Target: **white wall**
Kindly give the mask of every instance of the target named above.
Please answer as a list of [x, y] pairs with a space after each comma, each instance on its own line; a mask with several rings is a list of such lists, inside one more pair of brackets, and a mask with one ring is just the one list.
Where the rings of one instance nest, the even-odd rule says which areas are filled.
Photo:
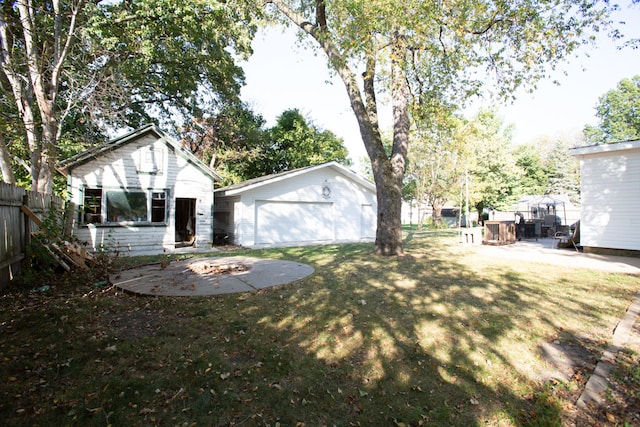
[[640, 220], [638, 216], [640, 209], [640, 147], [623, 150], [598, 152], [586, 154], [580, 157], [581, 175], [581, 246], [592, 247], [631, 250], [640, 250]]
[[[243, 191], [239, 200], [234, 203], [233, 214], [235, 244], [246, 246], [273, 246], [305, 244], [370, 240], [375, 237], [376, 196], [374, 192], [366, 188], [330, 167], [325, 167]], [[271, 216], [269, 223], [257, 224], [257, 213], [264, 214], [265, 208]], [[323, 197], [323, 189], [326, 185], [332, 190], [328, 197]], [[287, 212], [294, 213], [295, 217], [277, 216], [277, 212], [283, 213]], [[311, 227], [317, 227], [317, 234], [310, 233]]]
[[[130, 188], [162, 190], [169, 190], [167, 206], [167, 225], [111, 225], [91, 224], [85, 225], [78, 222], [77, 215], [73, 234], [79, 239], [88, 243], [88, 249], [97, 250], [103, 245], [131, 254], [158, 253], [165, 249], [173, 249], [175, 245], [175, 198], [196, 198], [196, 246], [212, 245], [213, 235], [213, 222], [212, 218], [213, 198], [213, 183], [211, 178], [173, 151], [173, 147], [151, 135], [147, 135], [139, 139], [128, 143], [72, 170], [70, 179], [70, 193], [72, 202], [79, 207], [83, 205], [83, 188]], [[139, 163], [141, 149], [152, 146], [162, 154], [157, 174], [139, 174], [135, 166]]]

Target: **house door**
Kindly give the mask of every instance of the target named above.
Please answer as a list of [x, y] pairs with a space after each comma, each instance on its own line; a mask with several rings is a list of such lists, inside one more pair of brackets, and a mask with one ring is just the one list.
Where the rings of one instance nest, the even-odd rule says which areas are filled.
[[195, 241], [196, 231], [196, 219], [195, 215], [196, 209], [196, 199], [186, 198], [175, 198], [175, 237], [176, 247], [189, 246], [193, 245]]

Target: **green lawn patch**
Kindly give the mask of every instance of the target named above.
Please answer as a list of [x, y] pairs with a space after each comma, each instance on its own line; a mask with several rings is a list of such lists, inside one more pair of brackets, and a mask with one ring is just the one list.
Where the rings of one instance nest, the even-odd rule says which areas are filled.
[[[516, 263], [483, 257], [457, 245], [455, 234], [410, 231], [406, 243], [407, 256], [389, 259], [371, 255], [372, 245], [342, 245], [235, 252], [242, 255], [293, 260], [312, 265], [317, 272], [302, 281], [257, 292], [201, 298], [142, 297], [91, 283], [58, 285], [45, 292], [28, 292], [39, 283], [10, 291], [0, 298], [0, 414], [4, 425], [202, 425], [318, 426], [323, 425], [446, 425], [477, 426], [561, 425], [575, 416], [573, 404], [622, 315], [638, 289], [638, 276], [564, 269], [538, 263]], [[569, 356], [573, 366], [557, 366], [549, 355], [550, 348]], [[165, 257], [126, 260], [128, 264], [157, 262]], [[210, 256], [234, 254], [227, 251], [206, 255]]]

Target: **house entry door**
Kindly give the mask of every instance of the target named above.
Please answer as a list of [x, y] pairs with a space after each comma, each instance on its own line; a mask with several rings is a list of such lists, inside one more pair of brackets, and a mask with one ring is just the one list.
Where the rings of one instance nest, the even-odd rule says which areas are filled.
[[196, 230], [196, 219], [195, 215], [196, 209], [196, 199], [186, 198], [175, 198], [175, 237], [176, 247], [192, 246], [195, 242]]

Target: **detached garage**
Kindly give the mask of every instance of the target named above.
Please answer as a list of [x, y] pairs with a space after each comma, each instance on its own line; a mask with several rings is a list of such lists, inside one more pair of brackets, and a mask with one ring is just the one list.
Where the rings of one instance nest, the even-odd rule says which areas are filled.
[[374, 184], [335, 162], [322, 164], [258, 178], [215, 190], [215, 212], [214, 216], [216, 235], [227, 235], [230, 243], [250, 247], [265, 247], [322, 244], [342, 242], [372, 241], [375, 237], [377, 204]]
[[581, 209], [580, 242], [586, 252], [623, 251], [640, 251], [640, 221], [638, 217], [640, 210], [640, 140], [575, 148], [569, 151], [580, 161], [581, 181]]

